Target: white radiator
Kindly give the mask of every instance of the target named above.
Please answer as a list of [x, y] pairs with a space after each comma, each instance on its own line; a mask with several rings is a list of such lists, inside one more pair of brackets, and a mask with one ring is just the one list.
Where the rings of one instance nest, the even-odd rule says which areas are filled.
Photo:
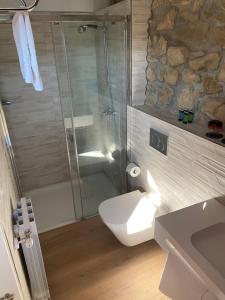
[[50, 295], [45, 270], [39, 239], [36, 225], [33, 210], [32, 203], [30, 199], [22, 198], [18, 203], [17, 208], [14, 212], [14, 217], [16, 224], [14, 227], [15, 237], [15, 247], [18, 249], [21, 244], [24, 255], [29, 276], [31, 289], [32, 299], [35, 300], [50, 300]]

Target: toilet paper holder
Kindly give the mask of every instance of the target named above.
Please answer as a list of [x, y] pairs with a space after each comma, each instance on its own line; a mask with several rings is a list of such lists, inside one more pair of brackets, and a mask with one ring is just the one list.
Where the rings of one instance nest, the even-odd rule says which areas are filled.
[[126, 171], [128, 174], [129, 175], [133, 178], [134, 178], [138, 177], [141, 173], [141, 170], [139, 166], [134, 163], [129, 163], [127, 166]]

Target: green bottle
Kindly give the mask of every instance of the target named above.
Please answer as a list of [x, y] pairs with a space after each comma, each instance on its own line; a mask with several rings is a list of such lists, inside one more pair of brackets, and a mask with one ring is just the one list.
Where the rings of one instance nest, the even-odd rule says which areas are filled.
[[190, 123], [192, 123], [194, 119], [194, 112], [190, 111], [189, 110], [188, 121]]
[[184, 111], [183, 123], [186, 124], [189, 122], [189, 111]]

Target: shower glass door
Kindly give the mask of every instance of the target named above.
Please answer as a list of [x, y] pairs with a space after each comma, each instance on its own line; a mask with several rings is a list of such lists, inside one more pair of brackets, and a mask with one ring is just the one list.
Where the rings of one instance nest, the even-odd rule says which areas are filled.
[[126, 161], [126, 110], [127, 88], [127, 56], [126, 29], [127, 25], [124, 20], [116, 20], [96, 21], [81, 21], [52, 23], [53, 36], [56, 44], [55, 49], [58, 64], [57, 69], [61, 90], [62, 106], [67, 134], [68, 146], [74, 174], [73, 180], [79, 180], [79, 196], [76, 188], [75, 203], [77, 217], [89, 217], [97, 214], [99, 205], [102, 201], [126, 192], [126, 177], [125, 173]]

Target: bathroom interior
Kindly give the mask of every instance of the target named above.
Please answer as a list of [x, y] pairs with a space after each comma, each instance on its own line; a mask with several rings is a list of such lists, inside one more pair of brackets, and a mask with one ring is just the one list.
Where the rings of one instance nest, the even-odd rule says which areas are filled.
[[[0, 299], [32, 300], [90, 300], [148, 300], [216, 300], [225, 299], [225, 119], [225, 5], [223, 0], [63, 0], [0, 0], [0, 229], [0, 278], [5, 271], [1, 265], [1, 229], [15, 269], [18, 291], [0, 283]], [[24, 214], [28, 214], [29, 224]], [[32, 79], [28, 78], [30, 69]]]

